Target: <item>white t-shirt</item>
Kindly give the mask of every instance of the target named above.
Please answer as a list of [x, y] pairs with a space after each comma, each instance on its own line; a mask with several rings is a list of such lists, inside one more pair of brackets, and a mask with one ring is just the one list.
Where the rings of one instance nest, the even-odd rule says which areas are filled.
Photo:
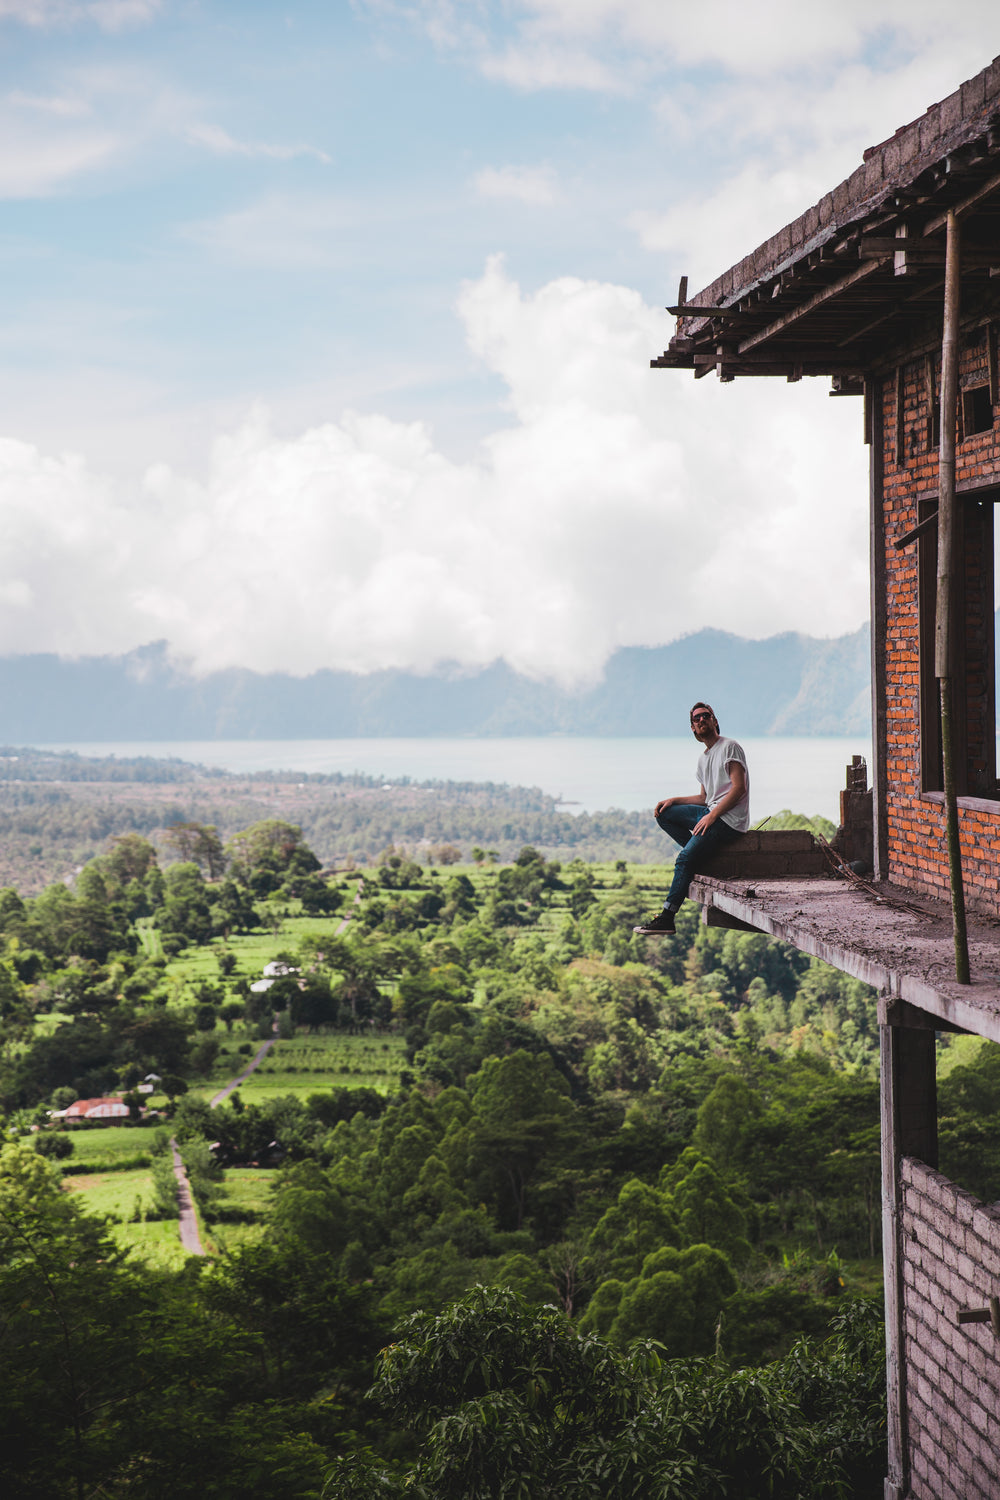
[[746, 795], [721, 815], [722, 820], [735, 830], [741, 832], [747, 832], [750, 826], [749, 809], [750, 780], [745, 754], [738, 742], [721, 736], [710, 748], [703, 751], [698, 760], [696, 773], [698, 781], [706, 795], [706, 804], [710, 811], [728, 792], [733, 784], [728, 767], [735, 762], [743, 767], [746, 780]]

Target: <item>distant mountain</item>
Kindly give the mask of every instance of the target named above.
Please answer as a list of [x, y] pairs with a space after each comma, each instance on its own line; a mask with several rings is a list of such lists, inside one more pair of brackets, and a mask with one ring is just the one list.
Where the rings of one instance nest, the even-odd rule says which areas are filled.
[[713, 703], [724, 729], [743, 735], [851, 735], [870, 730], [868, 625], [852, 634], [826, 641], [790, 632], [757, 642], [714, 630], [702, 630], [667, 646], [623, 648], [610, 659], [600, 684], [574, 693], [518, 675], [502, 662], [471, 673], [449, 665], [427, 676], [390, 670], [363, 675], [323, 670], [304, 678], [231, 669], [196, 679], [171, 665], [162, 642], [119, 656], [66, 659], [46, 654], [0, 657], [0, 740], [22, 744], [71, 741], [574, 735], [609, 736], [674, 736], [684, 731], [686, 709], [699, 697]]

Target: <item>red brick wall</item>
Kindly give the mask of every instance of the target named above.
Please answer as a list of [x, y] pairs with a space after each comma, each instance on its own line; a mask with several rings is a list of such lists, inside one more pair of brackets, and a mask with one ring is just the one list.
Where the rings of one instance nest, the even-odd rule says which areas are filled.
[[[928, 393], [927, 361], [923, 355], [902, 367], [903, 398], [901, 423], [897, 422], [896, 377], [882, 380], [875, 399], [880, 397], [884, 448], [883, 511], [886, 578], [886, 728], [887, 874], [891, 881], [934, 895], [947, 895], [949, 887], [943, 806], [921, 795], [918, 575], [918, 546], [899, 552], [891, 544], [918, 523], [918, 499], [936, 499], [939, 449], [931, 447], [933, 410]], [[967, 902], [971, 909], [995, 914], [1000, 908], [1000, 801], [992, 808], [960, 807], [960, 827]], [[958, 485], [1000, 483], [1000, 425], [961, 441], [956, 452], [956, 480]], [[960, 361], [961, 388], [988, 383], [988, 360], [984, 328], [964, 338]], [[934, 358], [934, 400], [938, 400], [939, 358]], [[897, 438], [902, 437], [902, 451], [897, 455]]]
[[913, 1500], [995, 1500], [1000, 1493], [1000, 1450], [997, 1425], [1000, 1406], [1000, 1343], [989, 1323], [957, 1325], [959, 1307], [986, 1307], [988, 1295], [1000, 1291], [1000, 1207], [988, 1208], [919, 1161], [906, 1157], [901, 1166], [901, 1228], [906, 1380], [905, 1407]]

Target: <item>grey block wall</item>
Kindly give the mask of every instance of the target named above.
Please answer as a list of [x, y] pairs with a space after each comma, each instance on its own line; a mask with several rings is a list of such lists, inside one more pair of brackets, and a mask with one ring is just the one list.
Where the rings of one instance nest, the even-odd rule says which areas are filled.
[[912, 1156], [901, 1163], [902, 1222], [901, 1230], [906, 1378], [905, 1413], [911, 1469], [909, 1495], [914, 1500], [996, 1500], [1000, 1493], [1000, 1341], [989, 1323], [958, 1325], [958, 1309], [986, 1307], [988, 1296], [1000, 1294], [1000, 1204], [988, 1207]]

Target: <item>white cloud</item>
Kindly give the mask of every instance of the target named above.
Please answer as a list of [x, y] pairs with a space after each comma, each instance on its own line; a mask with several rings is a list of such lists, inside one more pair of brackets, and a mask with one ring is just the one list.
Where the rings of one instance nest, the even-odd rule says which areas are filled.
[[88, 102], [79, 97], [30, 95], [16, 91], [7, 96], [7, 104], [12, 108], [37, 111], [44, 115], [66, 118], [77, 118], [91, 114], [91, 108]]
[[404, 15], [422, 28], [438, 47], [465, 54], [488, 74], [524, 88], [556, 87], [616, 90], [628, 87], [652, 69], [722, 69], [732, 77], [762, 78], [821, 62], [845, 61], [875, 46], [900, 60], [907, 54], [974, 43], [982, 67], [996, 16], [994, 0], [971, 0], [959, 10], [941, 6], [938, 0], [842, 0], [836, 5], [803, 4], [801, 0], [761, 0], [752, 6], [732, 0], [704, 0], [695, 6], [667, 5], [661, 0], [515, 0], [511, 4], [485, 3], [471, 6], [472, 19], [446, 0], [414, 0], [409, 5], [367, 0], [371, 11]]
[[115, 32], [150, 22], [161, 9], [161, 0], [0, 0], [0, 21], [6, 19], [37, 28], [63, 27], [81, 23], [94, 22], [102, 31]]
[[61, 75], [59, 89], [41, 94], [16, 89], [0, 97], [0, 197], [43, 197], [69, 188], [78, 177], [135, 160], [156, 140], [181, 135], [193, 108], [191, 101], [177, 95], [141, 66], [97, 64]]
[[483, 198], [513, 199], [531, 205], [544, 205], [552, 203], [556, 197], [555, 174], [550, 167], [540, 166], [533, 167], [508, 165], [503, 167], [486, 167], [476, 174], [473, 181], [476, 192]]
[[139, 490], [92, 475], [78, 459], [48, 459], [25, 444], [0, 442], [0, 500], [6, 545], [0, 580], [0, 635], [6, 651], [109, 652], [166, 636], [175, 655], [203, 671], [230, 665], [305, 673], [326, 666], [362, 671], [390, 666], [426, 669], [444, 658], [475, 666], [503, 656], [517, 669], [567, 682], [593, 676], [619, 645], [661, 642], [708, 624], [750, 635], [802, 626], [833, 633], [855, 627], [867, 609], [866, 488], [859, 413], [852, 402], [829, 402], [821, 386], [715, 385], [647, 367], [669, 332], [666, 318], [627, 288], [563, 277], [525, 295], [496, 260], [461, 295], [459, 306], [472, 348], [509, 388], [510, 425], [492, 435], [475, 463], [457, 464], [437, 449], [426, 427], [351, 413], [293, 437], [275, 436], [261, 411], [216, 444], [208, 475], [195, 480], [162, 466], [150, 470]]
[[361, 213], [355, 204], [334, 197], [270, 193], [238, 211], [184, 226], [183, 236], [205, 247], [223, 261], [266, 269], [294, 271], [330, 267], [342, 260], [344, 236], [357, 229]]
[[[961, 79], [982, 65], [981, 49], [965, 40], [938, 47], [884, 74], [868, 64], [856, 63], [822, 75], [803, 72], [761, 87], [759, 81], [741, 81], [724, 90], [700, 95], [699, 125], [704, 136], [726, 141], [739, 166], [684, 196], [673, 196], [666, 208], [638, 208], [628, 219], [644, 248], [680, 257], [694, 292], [812, 205], [861, 164], [864, 149], [923, 113], [929, 103], [950, 93]], [[686, 92], [677, 99], [665, 94], [658, 111], [674, 137], [687, 138], [696, 99]]]
[[610, 64], [582, 48], [533, 42], [508, 46], [501, 51], [486, 51], [481, 60], [481, 69], [485, 75], [526, 91], [549, 89], [581, 90], [608, 94], [624, 92], [630, 86], [632, 69]]
[[26, 122], [17, 108], [11, 109], [0, 102], [0, 198], [44, 197], [64, 187], [70, 180], [104, 166], [118, 154], [123, 143], [115, 131], [95, 125], [81, 126], [78, 121], [70, 125]]
[[216, 154], [226, 156], [236, 155], [251, 158], [266, 158], [278, 160], [290, 160], [304, 156], [311, 156], [327, 165], [332, 160], [325, 152], [306, 144], [282, 145], [238, 141], [220, 127], [202, 123], [196, 123], [186, 127], [185, 136], [190, 143], [204, 147]]

